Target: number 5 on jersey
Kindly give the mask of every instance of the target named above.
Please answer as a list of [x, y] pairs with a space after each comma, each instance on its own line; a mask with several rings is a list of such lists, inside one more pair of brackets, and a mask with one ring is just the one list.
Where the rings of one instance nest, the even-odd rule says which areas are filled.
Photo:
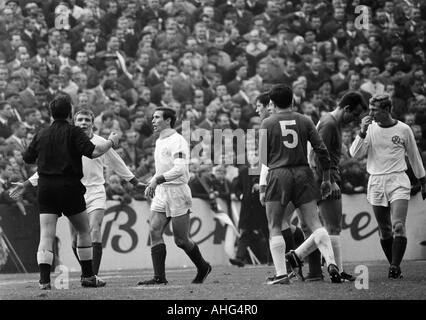
[[[298, 144], [298, 135], [296, 131], [287, 127], [296, 125], [296, 121], [294, 120], [283, 120], [279, 122], [281, 127], [282, 135], [284, 137], [288, 139], [288, 140], [283, 142], [284, 146], [288, 148], [296, 148]], [[286, 137], [290, 136], [293, 138], [288, 138]], [[287, 141], [289, 140], [292, 142]]]

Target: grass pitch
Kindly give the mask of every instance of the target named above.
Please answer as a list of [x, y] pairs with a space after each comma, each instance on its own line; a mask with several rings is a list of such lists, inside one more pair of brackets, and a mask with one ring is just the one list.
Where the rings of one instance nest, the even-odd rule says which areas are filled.
[[[79, 273], [73, 272], [69, 275], [69, 288], [60, 290], [53, 287], [51, 291], [39, 291], [38, 286], [38, 274], [0, 274], [0, 300], [163, 300], [302, 300], [373, 300], [392, 299], [399, 300], [426, 299], [426, 261], [403, 261], [402, 268], [404, 278], [399, 280], [391, 280], [387, 279], [388, 264], [382, 261], [359, 263], [347, 263], [345, 267], [346, 271], [358, 275], [354, 271], [357, 266], [362, 265], [368, 267], [363, 269], [364, 285], [368, 282], [368, 288], [358, 289], [355, 283], [331, 284], [325, 272], [325, 282], [314, 282], [310, 283], [294, 281], [289, 285], [277, 285], [269, 286], [265, 284], [266, 277], [273, 275], [275, 269], [271, 266], [248, 266], [241, 268], [233, 266], [213, 266], [212, 272], [203, 284], [199, 285], [190, 284], [196, 273], [195, 268], [167, 269], [168, 285], [141, 287], [136, 285], [139, 280], [152, 278], [152, 270], [138, 270], [104, 271], [99, 274], [108, 284], [103, 288], [81, 288], [79, 280]], [[52, 285], [58, 275], [52, 272]], [[365, 275], [368, 270], [368, 281]], [[307, 272], [306, 265], [303, 272]]]

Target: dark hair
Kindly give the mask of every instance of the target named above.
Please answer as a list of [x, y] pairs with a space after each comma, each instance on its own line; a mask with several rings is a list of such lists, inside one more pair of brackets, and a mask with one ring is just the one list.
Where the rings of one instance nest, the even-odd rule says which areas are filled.
[[14, 29], [14, 30], [9, 32], [9, 39], [12, 40], [13, 38], [13, 36], [19, 36], [22, 40], [22, 38], [21, 34], [19, 30]]
[[275, 85], [269, 92], [269, 99], [275, 104], [277, 108], [284, 109], [288, 108], [292, 105], [293, 97], [293, 92], [291, 88], [285, 85]]
[[67, 95], [58, 95], [50, 102], [49, 106], [53, 119], [65, 119], [69, 116], [71, 115], [72, 111], [71, 98]]
[[176, 113], [173, 109], [164, 107], [160, 107], [155, 109], [154, 113], [157, 111], [162, 111], [163, 113], [163, 118], [164, 120], [171, 119], [170, 123], [170, 127], [173, 128], [175, 124], [176, 120]]
[[342, 133], [344, 132], [348, 132], [352, 134], [352, 136], [354, 132], [352, 128], [348, 126], [343, 128], [342, 129]]
[[239, 104], [235, 104], [235, 103], [231, 105], [230, 112], [234, 111], [234, 109], [242, 109], [241, 105]]
[[38, 41], [36, 45], [37, 49], [42, 48], [48, 47], [47, 46], [48, 44], [44, 41]]
[[361, 77], [360, 73], [356, 72], [351, 72], [350, 70], [349, 75], [349, 77], [348, 77], [350, 81], [351, 77], [356, 76], [360, 78], [361, 78]]
[[349, 111], [353, 111], [358, 105], [362, 105], [363, 110], [367, 110], [368, 108], [366, 103], [363, 97], [360, 93], [355, 91], [351, 91], [351, 92], [346, 93], [341, 99], [338, 105], [341, 108], [345, 108], [343, 107], [349, 106]]
[[37, 109], [35, 108], [27, 108], [29, 109], [25, 109], [24, 112], [24, 118], [32, 114], [37, 112]]
[[19, 122], [15, 122], [11, 124], [11, 130], [14, 132], [19, 129], [22, 125], [24, 125], [23, 123], [18, 121]]
[[115, 118], [113, 113], [109, 111], [107, 111], [103, 113], [101, 119], [102, 123], [103, 122], [109, 118], [113, 119]]
[[319, 16], [317, 13], [313, 13], [310, 18], [310, 22], [311, 21], [315, 18], [317, 18], [321, 20], [320, 14]]
[[68, 44], [71, 46], [71, 42], [67, 41], [65, 41], [61, 43], [60, 46], [60, 50], [62, 50], [65, 45]]
[[131, 115], [129, 119], [132, 124], [136, 119], [140, 118], [144, 119], [145, 117], [145, 116], [139, 113], [134, 113], [136, 114]]
[[269, 95], [269, 93], [267, 92], [263, 92], [265, 93], [261, 93], [258, 97], [257, 95], [256, 101], [259, 101], [263, 106], [267, 106], [268, 105], [270, 100]]
[[60, 78], [57, 74], [51, 74], [48, 76], [48, 80], [49, 84], [53, 82], [54, 80], [58, 80], [59, 82]]
[[1, 160], [0, 163], [0, 170], [5, 170], [6, 168], [9, 164], [6, 160]]
[[376, 95], [371, 98], [369, 102], [370, 104], [375, 106], [382, 110], [387, 109], [389, 110], [389, 113], [392, 109], [392, 102], [389, 95], [385, 94], [379, 94], [381, 95]]
[[0, 101], [0, 110], [3, 110], [4, 109], [6, 105], [10, 105], [11, 107], [11, 103], [7, 101]]
[[220, 118], [220, 117], [224, 115], [228, 117], [229, 120], [230, 116], [228, 112], [220, 111], [217, 113], [216, 119], [216, 123]]

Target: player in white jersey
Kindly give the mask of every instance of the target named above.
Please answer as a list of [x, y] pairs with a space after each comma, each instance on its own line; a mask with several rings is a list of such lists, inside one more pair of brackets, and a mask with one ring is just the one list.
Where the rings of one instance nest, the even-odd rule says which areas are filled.
[[190, 210], [192, 206], [192, 195], [188, 184], [189, 178], [189, 165], [190, 152], [188, 142], [173, 129], [176, 119], [175, 111], [168, 108], [157, 108], [153, 115], [152, 123], [154, 131], [160, 133], [156, 143], [154, 156], [156, 173], [145, 190], [145, 196], [153, 199], [151, 205], [150, 233], [151, 241], [151, 256], [153, 264], [154, 275], [152, 279], [138, 282], [138, 285], [146, 285], [167, 284], [165, 273], [166, 248], [163, 238], [163, 232], [171, 219], [175, 244], [185, 252], [197, 268], [197, 274], [191, 283], [202, 283], [211, 271], [211, 265], [204, 260], [197, 245], [189, 238], [190, 216]]
[[426, 185], [425, 172], [412, 130], [408, 125], [392, 118], [391, 112], [392, 103], [388, 95], [378, 95], [370, 99], [369, 115], [362, 119], [360, 132], [351, 146], [350, 154], [355, 157], [367, 155], [367, 170], [370, 175], [368, 185], [367, 198], [372, 207], [378, 223], [381, 246], [390, 264], [388, 278], [393, 279], [402, 278], [400, 265], [406, 249], [407, 242], [405, 225], [411, 188], [410, 180], [405, 172], [407, 170], [406, 155], [411, 165], [414, 173], [421, 182], [421, 191], [424, 200], [426, 196]]
[[[98, 274], [102, 256], [102, 241], [101, 228], [106, 206], [106, 196], [105, 187], [104, 168], [108, 168], [116, 172], [117, 175], [141, 189], [146, 186], [138, 181], [115, 150], [111, 149], [101, 156], [94, 159], [90, 159], [84, 156], [82, 157], [83, 173], [82, 183], [86, 189], [84, 196], [86, 204], [86, 210], [89, 216], [90, 233], [92, 241], [93, 259], [93, 271], [96, 276]], [[102, 143], [105, 139], [93, 133], [94, 115], [92, 111], [83, 108], [74, 114], [74, 124], [83, 129], [94, 145]], [[70, 223], [72, 243], [72, 249], [78, 261], [80, 261], [77, 254], [77, 233]], [[26, 185], [29, 183], [35, 187], [38, 183], [38, 174], [36, 173], [23, 184]]]

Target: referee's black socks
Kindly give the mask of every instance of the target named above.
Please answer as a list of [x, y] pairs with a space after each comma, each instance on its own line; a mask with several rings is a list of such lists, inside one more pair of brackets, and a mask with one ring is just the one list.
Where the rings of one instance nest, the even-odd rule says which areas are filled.
[[81, 265], [80, 259], [77, 252], [77, 247], [74, 247], [73, 245], [72, 250], [77, 260], [81, 267]]
[[50, 283], [50, 274], [54, 256], [53, 252], [48, 250], [39, 250], [37, 253], [37, 261], [39, 266], [40, 274], [40, 282], [41, 284], [45, 284]]
[[89, 246], [85, 247], [77, 247], [77, 253], [80, 260], [80, 262], [82, 270], [82, 276], [86, 278], [91, 277], [94, 275], [92, 267], [92, 261], [93, 257], [92, 246]]

